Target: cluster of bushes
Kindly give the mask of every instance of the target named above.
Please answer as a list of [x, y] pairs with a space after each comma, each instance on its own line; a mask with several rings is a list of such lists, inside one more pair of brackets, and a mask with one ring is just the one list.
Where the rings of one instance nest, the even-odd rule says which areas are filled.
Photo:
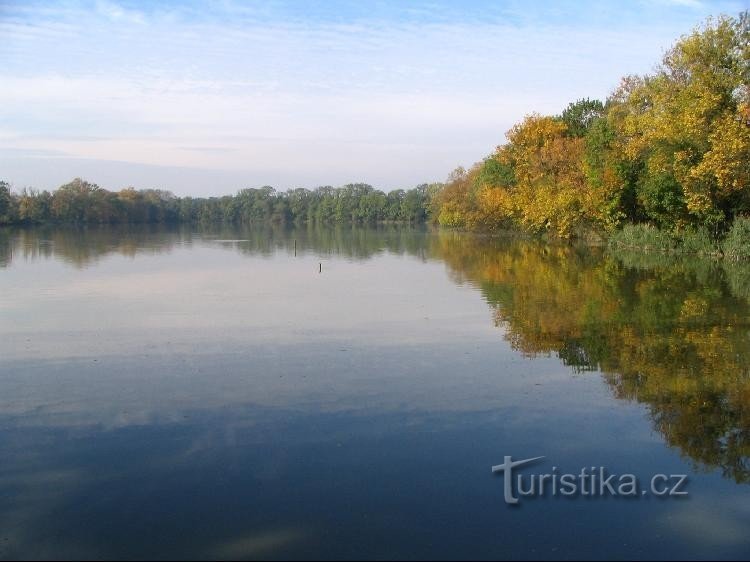
[[734, 221], [732, 226], [722, 244], [723, 255], [728, 259], [733, 261], [746, 260], [750, 259], [750, 218], [742, 218]]
[[639, 250], [649, 252], [682, 253], [686, 254], [708, 256], [723, 256], [730, 260], [736, 261], [750, 259], [750, 218], [738, 217], [732, 224], [723, 240], [715, 237], [705, 228], [688, 229], [680, 232], [670, 232], [662, 230], [650, 224], [628, 224], [611, 235], [609, 239], [609, 247], [616, 250]]

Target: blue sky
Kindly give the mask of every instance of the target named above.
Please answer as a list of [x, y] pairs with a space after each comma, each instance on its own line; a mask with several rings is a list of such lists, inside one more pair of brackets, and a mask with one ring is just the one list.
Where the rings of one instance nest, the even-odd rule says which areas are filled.
[[17, 187], [53, 188], [78, 175], [114, 190], [125, 186], [165, 188], [180, 194], [202, 195], [232, 193], [240, 188], [269, 184], [281, 189], [363, 181], [388, 189], [444, 179], [456, 165], [469, 165], [491, 152], [514, 122], [531, 112], [558, 113], [570, 101], [583, 97], [605, 98], [625, 74], [650, 72], [672, 42], [711, 15], [739, 13], [748, 3], [693, 0], [644, 0], [628, 3], [440, 1], [218, 2], [0, 2], [0, 177]]

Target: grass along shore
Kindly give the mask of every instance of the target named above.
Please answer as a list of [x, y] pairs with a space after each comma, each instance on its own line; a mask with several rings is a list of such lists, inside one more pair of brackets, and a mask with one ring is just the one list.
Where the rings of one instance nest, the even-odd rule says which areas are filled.
[[714, 236], [705, 228], [693, 228], [670, 232], [662, 230], [650, 224], [627, 224], [621, 229], [613, 233], [608, 240], [608, 246], [614, 250], [638, 250], [646, 252], [655, 252], [705, 256], [733, 261], [741, 261], [750, 260], [750, 218], [744, 217], [737, 217], [723, 238]]

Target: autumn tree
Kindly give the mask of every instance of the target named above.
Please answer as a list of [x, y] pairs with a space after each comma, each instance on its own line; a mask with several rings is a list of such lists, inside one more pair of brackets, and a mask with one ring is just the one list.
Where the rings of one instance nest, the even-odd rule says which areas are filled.
[[640, 85], [630, 91], [625, 103], [628, 110], [623, 131], [629, 140], [625, 149], [632, 159], [642, 159], [645, 165], [639, 183], [638, 198], [649, 218], [664, 226], [675, 227], [686, 224], [697, 224], [715, 228], [737, 213], [750, 209], [750, 126], [746, 117], [748, 109], [748, 83], [750, 79], [749, 20], [746, 12], [738, 18], [720, 17], [679, 40], [666, 54], [656, 74], [643, 79]]
[[569, 237], [584, 220], [587, 208], [585, 175], [583, 169], [584, 141], [580, 138], [569, 136], [567, 125], [561, 120], [548, 116], [531, 114], [507, 133], [508, 144], [498, 156], [513, 167], [515, 180], [513, 192], [514, 206], [518, 211], [520, 224], [531, 231], [540, 232], [547, 231], [562, 237]]

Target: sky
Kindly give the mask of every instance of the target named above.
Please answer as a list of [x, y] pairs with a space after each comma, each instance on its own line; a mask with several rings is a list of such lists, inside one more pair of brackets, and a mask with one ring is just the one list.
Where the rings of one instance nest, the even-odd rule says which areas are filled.
[[650, 73], [673, 42], [712, 15], [738, 15], [748, 1], [656, 0], [582, 2], [391, 0], [156, 2], [121, 1], [23, 2], [0, 0], [0, 176], [15, 188], [52, 189], [78, 176], [112, 190], [126, 187], [167, 189], [178, 195], [221, 195], [268, 184], [278, 189], [365, 182], [386, 190], [443, 180], [457, 165], [469, 166], [494, 151], [512, 125], [530, 113], [559, 114], [569, 102], [585, 97], [605, 99], [624, 75]]

